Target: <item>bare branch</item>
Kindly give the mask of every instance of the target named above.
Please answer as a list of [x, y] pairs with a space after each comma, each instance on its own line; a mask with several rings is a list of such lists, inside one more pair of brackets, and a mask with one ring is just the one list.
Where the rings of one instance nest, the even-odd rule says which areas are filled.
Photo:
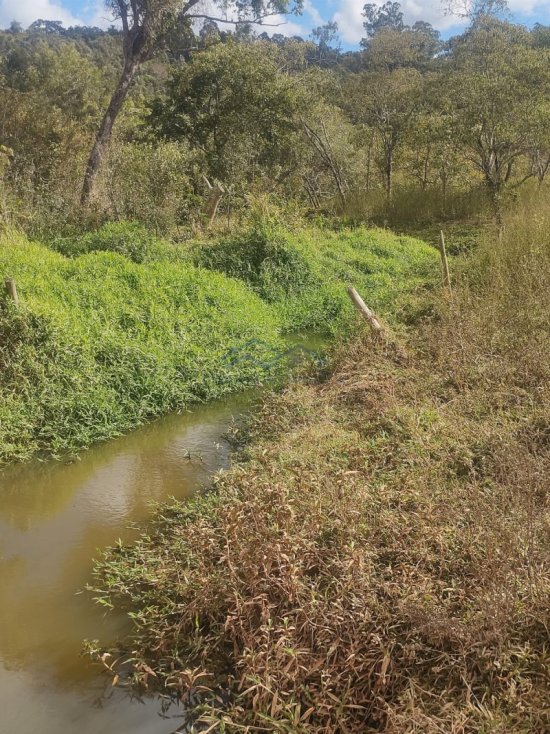
[[185, 16], [188, 17], [186, 15], [189, 10], [200, 2], [200, 0], [188, 0], [188, 1], [182, 8], [179, 13], [179, 17]]
[[221, 18], [203, 14], [186, 14], [185, 18], [198, 19], [203, 19], [221, 23], [236, 25], [245, 24], [256, 24], [268, 27], [277, 27], [282, 25], [286, 25], [286, 22], [274, 23], [264, 23], [262, 19], [274, 16], [272, 14], [268, 14], [251, 19], [246, 19], [232, 20], [225, 18]]

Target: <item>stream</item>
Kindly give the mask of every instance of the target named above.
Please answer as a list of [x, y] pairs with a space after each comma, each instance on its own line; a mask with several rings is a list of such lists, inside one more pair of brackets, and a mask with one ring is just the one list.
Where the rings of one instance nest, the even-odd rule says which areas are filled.
[[[224, 437], [237, 418], [252, 409], [261, 391], [255, 390], [194, 407], [192, 412], [161, 418], [119, 438], [92, 447], [73, 462], [34, 462], [10, 467], [0, 474], [0, 734], [170, 734], [182, 723], [181, 712], [173, 708], [163, 715], [159, 699], [137, 700], [120, 688], [112, 688], [106, 676], [82, 654], [83, 639], [99, 639], [107, 645], [124, 635], [129, 623], [126, 617], [107, 612], [92, 601], [90, 593], [79, 593], [90, 579], [93, 560], [102, 549], [120, 539], [127, 543], [138, 535], [132, 523], [142, 523], [151, 516], [153, 504], [171, 497], [185, 498], [207, 483], [212, 473], [229, 465], [231, 447]], [[320, 340], [309, 340], [297, 347], [294, 339], [294, 350], [309, 351], [318, 349]]]

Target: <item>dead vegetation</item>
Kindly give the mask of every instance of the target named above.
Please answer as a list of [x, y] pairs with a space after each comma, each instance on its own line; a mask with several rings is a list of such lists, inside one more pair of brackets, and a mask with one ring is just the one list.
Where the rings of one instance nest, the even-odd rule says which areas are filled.
[[444, 298], [410, 336], [406, 355], [365, 336], [337, 357], [332, 375], [322, 383], [296, 384], [268, 400], [256, 421], [247, 460], [217, 480], [214, 491], [190, 504], [165, 507], [153, 532], [135, 547], [114, 550], [98, 568], [99, 597], [137, 611], [132, 651], [136, 684], [163, 684], [176, 691], [230, 689], [232, 696], [223, 714], [204, 713], [224, 722], [225, 731], [342, 733], [381, 732], [405, 734], [544, 733], [550, 731], [550, 520], [549, 507], [550, 447], [549, 252], [547, 243], [512, 258], [514, 233], [499, 257], [480, 252], [474, 286], [462, 283], [451, 300]]

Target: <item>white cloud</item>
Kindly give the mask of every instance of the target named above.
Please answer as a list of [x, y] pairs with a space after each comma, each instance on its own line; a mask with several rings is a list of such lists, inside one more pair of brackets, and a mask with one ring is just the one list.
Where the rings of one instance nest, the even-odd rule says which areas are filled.
[[65, 26], [83, 24], [72, 13], [64, 8], [60, 3], [55, 0], [0, 0], [0, 27], [7, 27], [14, 20], [26, 27], [38, 19], [57, 20], [62, 21]]
[[317, 8], [312, 4], [311, 0], [304, 0], [303, 7], [304, 11], [309, 17], [313, 26], [316, 27], [326, 24]]
[[92, 0], [84, 6], [82, 14], [86, 25], [93, 27], [97, 27], [105, 29], [110, 27], [112, 25], [120, 25], [120, 23], [113, 18], [112, 12], [107, 9], [103, 0]]
[[275, 27], [267, 27], [264, 25], [260, 25], [256, 26], [258, 33], [262, 33], [264, 29], [270, 36], [276, 33], [279, 33], [287, 37], [299, 35], [303, 35], [305, 29], [299, 24], [288, 20], [288, 16], [281, 15], [277, 15], [267, 19], [265, 23], [282, 24]]
[[[411, 24], [418, 20], [430, 22], [436, 29], [443, 30], [459, 24], [456, 18], [444, 14], [441, 0], [431, 0], [427, 3], [421, 3], [414, 0], [404, 0], [401, 4], [404, 15], [405, 22]], [[341, 0], [340, 7], [334, 14], [333, 18], [338, 24], [342, 38], [349, 43], [358, 43], [360, 39], [364, 37], [362, 10], [366, 0]], [[537, 2], [537, 0], [515, 0], [515, 2]], [[381, 6], [384, 2], [378, 2]]]

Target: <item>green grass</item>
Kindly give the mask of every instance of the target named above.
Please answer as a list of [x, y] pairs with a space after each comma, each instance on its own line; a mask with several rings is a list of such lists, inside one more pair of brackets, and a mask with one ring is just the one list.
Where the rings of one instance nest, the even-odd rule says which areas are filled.
[[59, 454], [119, 434], [154, 416], [257, 383], [272, 374], [279, 364], [282, 346], [278, 323], [268, 306], [242, 284], [216, 273], [198, 270], [191, 265], [157, 261], [141, 266], [116, 253], [97, 253], [69, 259], [13, 234], [0, 239], [0, 275], [15, 277], [22, 305], [17, 312], [6, 298], [0, 301], [0, 341], [2, 345], [0, 387], [0, 463], [44, 453]]
[[21, 297], [21, 310], [15, 311], [7, 299], [0, 300], [0, 339], [3, 345], [0, 382], [0, 463], [42, 455], [57, 456], [124, 432], [152, 417], [255, 384], [273, 375], [283, 362], [281, 332], [314, 331], [342, 334], [354, 323], [354, 311], [344, 288], [349, 283], [357, 287], [371, 307], [383, 314], [402, 310], [418, 288], [439, 272], [435, 250], [418, 241], [379, 230], [298, 229], [292, 233], [277, 224], [259, 221], [245, 232], [218, 242], [209, 241], [178, 246], [157, 238], [133, 223], [109, 223], [96, 231], [52, 241], [47, 248], [10, 233], [0, 236], [0, 275], [15, 277]]
[[98, 229], [81, 234], [76, 234], [72, 236], [54, 237], [47, 243], [50, 248], [68, 257], [75, 257], [94, 252], [115, 252], [125, 256], [134, 262], [141, 263], [163, 260], [178, 261], [186, 259], [186, 252], [169, 242], [158, 238], [138, 222], [108, 222]]
[[215, 242], [201, 243], [195, 246], [193, 254], [195, 263], [244, 281], [264, 300], [273, 305], [285, 331], [310, 329], [337, 332], [349, 325], [352, 309], [345, 290], [345, 285], [352, 285], [358, 289], [370, 307], [383, 314], [394, 314], [407, 303], [408, 298], [417, 288], [425, 286], [438, 275], [438, 258], [433, 248], [418, 240], [396, 235], [383, 229], [351, 228], [338, 231], [318, 228], [304, 228], [291, 232], [278, 225], [260, 222], [244, 233]]

